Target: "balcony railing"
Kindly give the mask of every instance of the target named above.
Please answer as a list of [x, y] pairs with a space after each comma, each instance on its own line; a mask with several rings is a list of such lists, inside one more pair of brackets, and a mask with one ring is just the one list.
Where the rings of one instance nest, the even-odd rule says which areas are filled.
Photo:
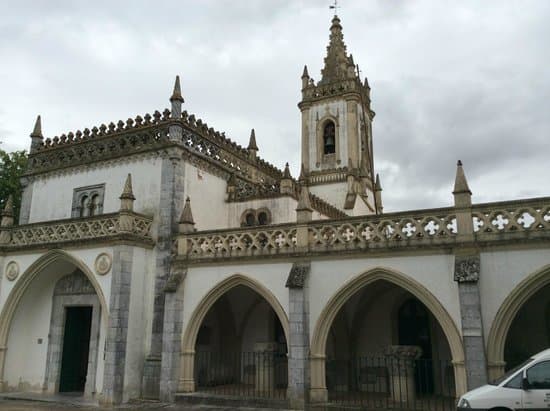
[[91, 217], [66, 219], [35, 223], [25, 225], [0, 228], [0, 249], [22, 248], [52, 246], [85, 241], [108, 241], [124, 238], [152, 245], [153, 241], [150, 231], [152, 221], [152, 217], [132, 212], [121, 212], [117, 213], [104, 214]]
[[[349, 252], [373, 249], [392, 249], [405, 247], [440, 246], [448, 246], [465, 242], [486, 242], [531, 239], [550, 239], [550, 197], [533, 199], [473, 205], [467, 209], [454, 207], [411, 211], [349, 218], [336, 220], [320, 220], [299, 224], [295, 223], [260, 227], [205, 231], [181, 234], [178, 239], [178, 253], [180, 257], [190, 260], [202, 260], [226, 258], [272, 256], [322, 252]], [[472, 222], [468, 227], [460, 227], [456, 219], [459, 214]]]

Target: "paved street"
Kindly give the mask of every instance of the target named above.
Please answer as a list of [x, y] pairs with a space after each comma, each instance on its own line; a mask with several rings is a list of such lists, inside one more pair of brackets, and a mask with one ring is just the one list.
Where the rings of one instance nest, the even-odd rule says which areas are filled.
[[[91, 406], [78, 405], [73, 403], [49, 402], [30, 401], [6, 399], [0, 399], [0, 411], [32, 411], [36, 410], [45, 411], [68, 410], [89, 411], [93, 411], [101, 410], [102, 408]], [[117, 410], [145, 410], [149, 411], [164, 410], [177, 411], [181, 410], [190, 411], [234, 411], [238, 410], [259, 411], [263, 409], [251, 408], [217, 407], [207, 406], [195, 406], [176, 404], [166, 404], [155, 402], [137, 402], [130, 404], [126, 404], [113, 408]]]

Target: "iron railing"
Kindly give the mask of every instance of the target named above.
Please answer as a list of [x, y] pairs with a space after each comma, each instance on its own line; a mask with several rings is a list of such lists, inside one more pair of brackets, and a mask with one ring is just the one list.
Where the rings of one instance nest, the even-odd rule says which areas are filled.
[[286, 399], [286, 391], [288, 383], [288, 377], [287, 354], [276, 352], [218, 352], [198, 351], [195, 356], [195, 379], [198, 391], [229, 396], [238, 396], [244, 398]]
[[423, 359], [401, 359], [386, 357], [360, 357], [344, 360], [326, 360], [326, 373], [329, 404], [347, 407], [365, 409], [417, 410], [426, 411], [451, 411], [455, 409], [455, 387], [453, 367], [450, 361]]

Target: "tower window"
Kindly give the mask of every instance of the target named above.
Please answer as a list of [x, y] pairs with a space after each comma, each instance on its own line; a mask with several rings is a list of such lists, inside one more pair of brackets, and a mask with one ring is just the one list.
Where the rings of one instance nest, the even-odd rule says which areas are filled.
[[324, 154], [335, 154], [335, 126], [334, 122], [329, 120], [326, 123], [323, 130], [323, 140]]
[[244, 212], [241, 217], [241, 227], [249, 227], [256, 226], [267, 225], [271, 224], [271, 212], [266, 208], [264, 207], [256, 210], [254, 209], [249, 209]]
[[252, 226], [256, 225], [255, 216], [252, 212], [250, 212], [246, 214], [245, 219], [246, 226]]

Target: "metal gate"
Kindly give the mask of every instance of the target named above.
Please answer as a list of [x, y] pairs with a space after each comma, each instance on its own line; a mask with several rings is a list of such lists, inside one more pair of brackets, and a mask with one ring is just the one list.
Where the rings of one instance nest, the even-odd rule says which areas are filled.
[[270, 352], [246, 352], [226, 353], [198, 351], [195, 358], [195, 379], [198, 391], [230, 396], [237, 396], [247, 398], [285, 399], [288, 382], [288, 369], [286, 353]]
[[359, 357], [346, 360], [327, 360], [326, 365], [327, 386], [330, 404], [365, 409], [375, 409], [380, 408], [396, 410], [450, 411], [455, 410], [455, 387], [453, 366], [450, 361], [445, 361], [425, 359], [400, 359], [385, 357]]

